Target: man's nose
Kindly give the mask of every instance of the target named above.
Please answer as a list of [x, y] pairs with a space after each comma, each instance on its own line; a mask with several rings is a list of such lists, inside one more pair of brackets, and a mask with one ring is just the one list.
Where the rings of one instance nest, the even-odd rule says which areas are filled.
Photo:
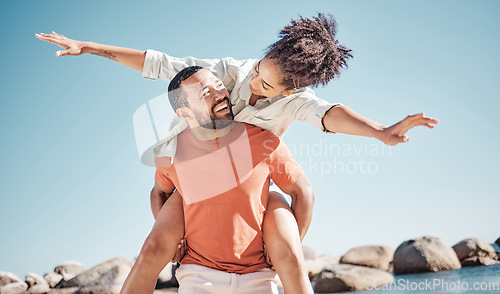
[[218, 102], [224, 99], [225, 97], [225, 93], [221, 90], [214, 89], [214, 98], [216, 102]]

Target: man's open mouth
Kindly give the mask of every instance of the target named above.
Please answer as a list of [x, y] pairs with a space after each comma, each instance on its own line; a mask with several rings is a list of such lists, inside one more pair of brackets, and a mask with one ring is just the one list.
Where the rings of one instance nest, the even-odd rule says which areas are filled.
[[213, 111], [214, 113], [225, 110], [229, 110], [229, 102], [226, 100], [223, 101], [215, 106], [213, 109]]

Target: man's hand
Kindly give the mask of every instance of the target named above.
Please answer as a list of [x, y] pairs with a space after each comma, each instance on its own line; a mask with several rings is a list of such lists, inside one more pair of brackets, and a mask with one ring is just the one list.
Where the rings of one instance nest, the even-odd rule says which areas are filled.
[[187, 242], [185, 239], [181, 239], [180, 243], [178, 244], [177, 249], [175, 255], [172, 259], [171, 262], [173, 263], [180, 262], [183, 258], [186, 253], [187, 249]]
[[424, 116], [424, 113], [419, 113], [421, 114], [410, 115], [401, 121], [393, 125], [388, 127], [384, 127], [379, 138], [383, 142], [387, 145], [392, 146], [402, 143], [407, 142], [409, 139], [405, 134], [414, 127], [419, 126], [426, 126], [429, 128], [434, 128], [434, 125], [438, 123], [438, 119], [429, 118]]
[[69, 39], [62, 35], [52, 32], [52, 34], [47, 34], [43, 33], [35, 35], [38, 39], [52, 43], [64, 49], [56, 52], [56, 56], [65, 56], [63, 55], [77, 56], [85, 53], [83, 49], [85, 48], [85, 42]]

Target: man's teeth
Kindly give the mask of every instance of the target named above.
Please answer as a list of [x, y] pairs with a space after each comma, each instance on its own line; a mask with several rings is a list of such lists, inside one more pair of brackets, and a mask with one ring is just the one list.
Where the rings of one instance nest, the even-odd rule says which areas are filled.
[[223, 102], [219, 104], [214, 110], [216, 112], [217, 112], [227, 107], [227, 102]]

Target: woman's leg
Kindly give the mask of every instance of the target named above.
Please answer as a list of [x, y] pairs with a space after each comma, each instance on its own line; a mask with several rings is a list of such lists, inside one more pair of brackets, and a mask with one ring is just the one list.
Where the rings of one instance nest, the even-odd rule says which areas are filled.
[[133, 266], [122, 288], [120, 293], [125, 294], [136, 294], [153, 293], [160, 271], [169, 263], [176, 253], [177, 247], [184, 235], [184, 216], [183, 212], [182, 199], [179, 193], [176, 190], [163, 205], [157, 217], [151, 232], [145, 241], [140, 253]]
[[306, 270], [297, 223], [290, 207], [282, 195], [276, 192], [270, 192], [269, 199], [263, 225], [263, 236], [270, 259], [279, 276], [283, 286], [285, 294], [300, 293], [313, 293], [312, 287]]

